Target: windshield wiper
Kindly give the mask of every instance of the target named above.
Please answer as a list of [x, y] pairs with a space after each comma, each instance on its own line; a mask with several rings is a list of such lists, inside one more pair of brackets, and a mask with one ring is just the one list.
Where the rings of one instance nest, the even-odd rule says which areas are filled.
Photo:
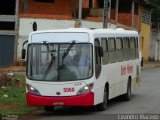
[[63, 62], [65, 58], [68, 54], [71, 49], [75, 43], [75, 41], [73, 41], [64, 53], [62, 57], [62, 64], [63, 66]]

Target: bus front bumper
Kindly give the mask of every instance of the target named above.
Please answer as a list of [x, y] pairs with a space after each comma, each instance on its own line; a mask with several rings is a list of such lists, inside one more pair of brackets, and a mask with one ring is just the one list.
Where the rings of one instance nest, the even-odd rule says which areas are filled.
[[72, 96], [60, 97], [56, 97], [40, 96], [28, 93], [26, 93], [27, 103], [28, 106], [93, 106], [94, 104], [94, 94], [93, 92], [89, 92], [89, 93], [81, 95]]

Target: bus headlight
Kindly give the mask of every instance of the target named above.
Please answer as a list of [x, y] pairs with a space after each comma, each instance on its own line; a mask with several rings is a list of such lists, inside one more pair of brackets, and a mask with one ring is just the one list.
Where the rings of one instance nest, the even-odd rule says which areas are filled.
[[34, 87], [28, 84], [26, 84], [27, 91], [32, 94], [39, 95], [40, 95], [39, 91]]
[[77, 95], [83, 94], [87, 93], [91, 91], [94, 85], [95, 84], [91, 83], [81, 88], [77, 93]]

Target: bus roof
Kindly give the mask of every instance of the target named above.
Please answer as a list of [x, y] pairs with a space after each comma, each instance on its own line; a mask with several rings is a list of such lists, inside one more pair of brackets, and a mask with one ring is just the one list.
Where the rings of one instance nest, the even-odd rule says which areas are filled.
[[[90, 37], [96, 38], [113, 37], [127, 37], [134, 36], [138, 37], [138, 33], [137, 31], [129, 30], [125, 30], [121, 28], [115, 29], [97, 29], [81, 28], [67, 28], [69, 29], [64, 29], [48, 30], [32, 32], [29, 37], [29, 43], [34, 42], [40, 42], [51, 40], [49, 39], [54, 38], [54, 41], [51, 42], [69, 42], [70, 42], [76, 39], [77, 41], [82, 42], [92, 42], [94, 41], [90, 41]], [[77, 35], [81, 35], [81, 37], [77, 37]], [[53, 36], [53, 33], [57, 33], [55, 34]], [[64, 41], [59, 41], [61, 40], [66, 40]], [[50, 42], [52, 41], [48, 41]]]
[[57, 29], [49, 30], [37, 31], [30, 33], [33, 34], [39, 33], [52, 32], [84, 32], [91, 33], [89, 32], [98, 33], [96, 32], [101, 33], [110, 33], [115, 32], [113, 33], [117, 32], [115, 33], [131, 34], [138, 34], [138, 32], [133, 30], [126, 30], [122, 28], [113, 29], [109, 28], [96, 29], [84, 28], [69, 28], [67, 29]]

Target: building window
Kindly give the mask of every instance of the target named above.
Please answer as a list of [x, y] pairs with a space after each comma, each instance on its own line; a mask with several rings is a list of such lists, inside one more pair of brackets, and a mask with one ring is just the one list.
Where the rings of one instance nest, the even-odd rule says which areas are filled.
[[151, 11], [148, 9], [143, 9], [142, 18], [142, 22], [147, 24], [150, 25], [151, 21]]
[[33, 0], [36, 2], [43, 2], [52, 3], [56, 0]]

